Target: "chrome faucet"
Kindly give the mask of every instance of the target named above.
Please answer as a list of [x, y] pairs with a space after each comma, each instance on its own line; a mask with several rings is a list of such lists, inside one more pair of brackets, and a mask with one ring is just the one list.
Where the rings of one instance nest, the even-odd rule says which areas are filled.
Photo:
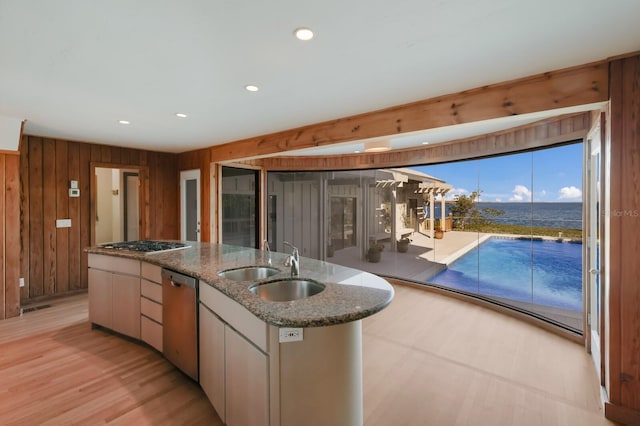
[[267, 252], [268, 254], [268, 265], [271, 266], [272, 266], [272, 262], [270, 246], [268, 242], [269, 241], [265, 239], [263, 243], [264, 243], [264, 248]]
[[287, 258], [285, 262], [285, 266], [290, 266], [291, 270], [291, 277], [299, 277], [299, 252], [297, 248], [290, 243], [286, 241], [282, 243], [291, 247], [292, 249], [292, 255]]

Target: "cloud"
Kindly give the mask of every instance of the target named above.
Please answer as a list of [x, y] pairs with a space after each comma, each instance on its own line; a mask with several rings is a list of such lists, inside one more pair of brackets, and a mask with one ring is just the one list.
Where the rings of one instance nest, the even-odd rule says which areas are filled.
[[527, 187], [523, 185], [516, 185], [512, 191], [512, 195], [508, 201], [514, 201], [518, 202], [523, 201], [531, 201], [532, 195], [531, 191]]
[[497, 198], [496, 197], [495, 202], [502, 202], [501, 198]]
[[540, 196], [543, 197], [547, 195], [547, 191], [545, 190], [541, 190], [539, 193]]
[[463, 188], [453, 188], [448, 192], [447, 193], [445, 199], [451, 201], [455, 200], [455, 197], [459, 195], [467, 195], [471, 192]]
[[559, 192], [560, 194], [558, 198], [561, 199], [573, 199], [582, 198], [582, 192], [581, 190], [574, 186], [567, 186], [569, 187], [565, 187], [561, 188]]

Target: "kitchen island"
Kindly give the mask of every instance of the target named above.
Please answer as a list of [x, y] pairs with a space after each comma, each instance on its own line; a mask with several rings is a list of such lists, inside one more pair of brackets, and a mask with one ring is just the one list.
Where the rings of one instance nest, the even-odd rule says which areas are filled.
[[[158, 269], [166, 268], [198, 279], [199, 382], [223, 421], [229, 424], [260, 424], [283, 425], [310, 424], [335, 424], [356, 425], [362, 423], [362, 367], [361, 320], [385, 308], [393, 299], [393, 287], [383, 279], [372, 274], [312, 259], [300, 258], [300, 278], [321, 283], [325, 287], [320, 293], [292, 301], [276, 302], [262, 299], [248, 289], [254, 284], [291, 277], [291, 270], [283, 265], [289, 255], [227, 245], [187, 242], [190, 247], [177, 250], [143, 253], [97, 247], [88, 248], [90, 272], [89, 277], [90, 320], [95, 323], [93, 312], [97, 301], [92, 302], [92, 292], [105, 296], [104, 287], [92, 285], [92, 276], [98, 273], [110, 273], [111, 283], [127, 281], [126, 288], [135, 287], [135, 265], [128, 262], [139, 262], [139, 293], [142, 304], [162, 303], [161, 298], [149, 296], [160, 282]], [[267, 266], [271, 257], [275, 275], [257, 281], [233, 280], [219, 276], [220, 271], [251, 266]], [[143, 332], [139, 336], [123, 333], [145, 341], [162, 352], [162, 342], [145, 337], [144, 328], [162, 327], [162, 319], [145, 313], [144, 306], [139, 314]], [[126, 262], [128, 269], [124, 272], [116, 270], [118, 262]], [[122, 307], [122, 301], [109, 300], [114, 309]], [[115, 269], [109, 266], [110, 261], [116, 261]]]

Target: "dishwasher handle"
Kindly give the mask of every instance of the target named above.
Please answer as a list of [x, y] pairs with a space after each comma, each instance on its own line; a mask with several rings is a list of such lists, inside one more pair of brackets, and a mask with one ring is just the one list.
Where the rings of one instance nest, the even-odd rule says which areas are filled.
[[161, 271], [161, 276], [163, 280], [169, 281], [172, 286], [178, 287], [184, 285], [192, 288], [196, 288], [197, 280], [196, 278], [186, 275], [177, 272], [172, 270], [163, 268]]

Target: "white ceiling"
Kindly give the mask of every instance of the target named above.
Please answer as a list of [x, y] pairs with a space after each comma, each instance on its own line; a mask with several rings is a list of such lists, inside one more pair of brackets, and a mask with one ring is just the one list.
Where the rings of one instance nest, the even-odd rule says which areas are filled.
[[[31, 134], [171, 152], [181, 152], [365, 112], [566, 67], [640, 50], [640, 0], [396, 0], [329, 0], [317, 1], [287, 0], [260, 1], [226, 0], [157, 1], [145, 0], [0, 0], [0, 116], [27, 120], [24, 132]], [[314, 29], [316, 37], [308, 43], [293, 38], [293, 30], [303, 25]], [[253, 94], [243, 89], [246, 84], [257, 84], [261, 90]], [[177, 119], [175, 112], [187, 113], [189, 118]], [[122, 119], [132, 122], [127, 126], [117, 123]]]

